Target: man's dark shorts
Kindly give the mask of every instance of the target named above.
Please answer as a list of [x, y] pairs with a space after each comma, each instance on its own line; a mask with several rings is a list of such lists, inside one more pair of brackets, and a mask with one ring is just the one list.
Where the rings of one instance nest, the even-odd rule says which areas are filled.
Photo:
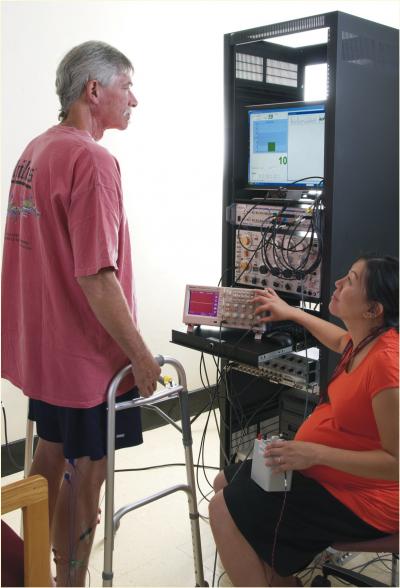
[[[75, 459], [86, 456], [93, 460], [99, 460], [107, 454], [107, 402], [88, 409], [78, 409], [55, 406], [39, 400], [30, 399], [28, 419], [36, 421], [36, 427], [39, 438], [49, 441], [63, 444], [63, 449], [66, 459]], [[115, 443], [116, 449], [137, 445], [143, 442], [142, 433], [140, 408], [131, 408], [116, 412]], [[117, 397], [118, 403], [139, 397], [137, 387]]]

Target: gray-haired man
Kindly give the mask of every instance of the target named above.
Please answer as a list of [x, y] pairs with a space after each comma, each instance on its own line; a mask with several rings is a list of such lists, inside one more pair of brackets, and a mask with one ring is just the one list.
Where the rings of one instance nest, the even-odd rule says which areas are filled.
[[[18, 162], [12, 176], [5, 234], [2, 283], [2, 375], [30, 397], [30, 418], [36, 422], [39, 441], [30, 474], [41, 474], [48, 480], [50, 523], [58, 586], [84, 586], [86, 573], [97, 517], [99, 492], [105, 477], [106, 449], [106, 420], [105, 393], [112, 376], [128, 362], [132, 362], [135, 380], [124, 382], [119, 391], [121, 398], [131, 398], [140, 393], [147, 397], [154, 392], [160, 369], [137, 330], [129, 236], [123, 204], [118, 162], [108, 151], [96, 143], [107, 129], [125, 129], [137, 101], [131, 90], [133, 65], [120, 51], [102, 42], [88, 41], [68, 51], [57, 69], [56, 86], [61, 105], [60, 122], [29, 143]], [[142, 442], [139, 414], [133, 409], [117, 413], [118, 446], [129, 446]]]

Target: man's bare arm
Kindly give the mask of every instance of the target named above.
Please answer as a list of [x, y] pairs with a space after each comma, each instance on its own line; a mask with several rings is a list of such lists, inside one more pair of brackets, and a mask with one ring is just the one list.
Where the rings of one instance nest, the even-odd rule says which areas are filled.
[[101, 271], [95, 275], [76, 278], [94, 314], [103, 327], [118, 344], [132, 363], [136, 384], [143, 396], [149, 396], [154, 392], [160, 372], [160, 368], [146, 346], [133, 321], [130, 310], [120, 284], [113, 270], [109, 269]]

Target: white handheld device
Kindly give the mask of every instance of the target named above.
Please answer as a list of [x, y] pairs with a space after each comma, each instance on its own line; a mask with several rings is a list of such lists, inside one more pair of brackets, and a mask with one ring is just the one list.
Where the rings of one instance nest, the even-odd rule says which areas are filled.
[[292, 471], [274, 473], [271, 467], [265, 464], [264, 452], [267, 445], [273, 441], [281, 438], [278, 436], [272, 436], [266, 439], [255, 439], [253, 453], [253, 457], [251, 473], [251, 478], [262, 488], [266, 491], [287, 491], [291, 489], [292, 475]]

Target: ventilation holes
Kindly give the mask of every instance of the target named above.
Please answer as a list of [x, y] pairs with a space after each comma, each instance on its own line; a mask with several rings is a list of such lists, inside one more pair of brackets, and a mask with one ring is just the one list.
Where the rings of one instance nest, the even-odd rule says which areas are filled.
[[298, 65], [286, 62], [269, 59], [267, 59], [266, 70], [266, 82], [269, 83], [290, 86], [297, 87], [298, 75]]
[[263, 80], [263, 57], [240, 53], [236, 53], [236, 78], [262, 82]]
[[280, 23], [261, 28], [256, 29], [257, 32], [251, 33], [246, 33], [242, 35], [243, 41], [267, 39], [267, 38], [300, 32], [318, 28], [322, 28], [326, 26], [325, 21], [325, 14], [312, 17], [308, 17], [301, 19], [284, 23]]

